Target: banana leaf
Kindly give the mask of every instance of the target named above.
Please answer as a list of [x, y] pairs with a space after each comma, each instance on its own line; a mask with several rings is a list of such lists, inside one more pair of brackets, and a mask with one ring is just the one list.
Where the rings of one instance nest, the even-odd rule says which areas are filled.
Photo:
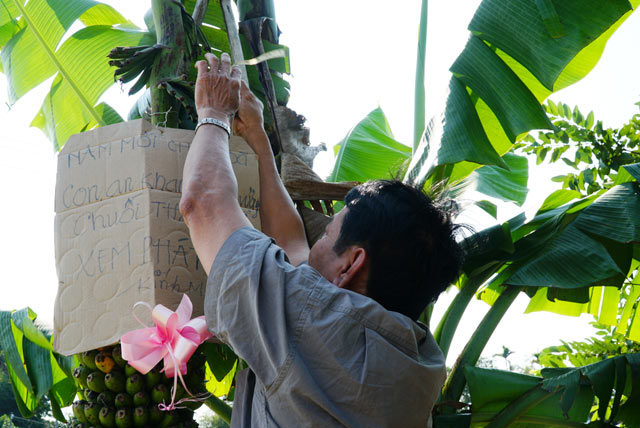
[[434, 164], [415, 165], [420, 171], [409, 171], [416, 176], [426, 175], [428, 170], [434, 181], [447, 178], [451, 181], [462, 180], [482, 165], [492, 165], [508, 169], [501, 156], [508, 152], [513, 144], [533, 129], [553, 129], [540, 103], [551, 94], [578, 81], [588, 74], [598, 61], [608, 39], [638, 5], [639, 0], [593, 0], [543, 1], [515, 0], [506, 5], [502, 0], [483, 0], [469, 25], [471, 35], [464, 50], [451, 67], [452, 76], [449, 87], [450, 91], [442, 121], [439, 125], [443, 130]]
[[[553, 388], [545, 389], [542, 384], [543, 379], [533, 376], [493, 369], [486, 369], [466, 366], [465, 373], [473, 406], [472, 426], [491, 426], [490, 422], [498, 417], [503, 418], [511, 413], [512, 424], [508, 425], [513, 427], [536, 426], [543, 426], [547, 427], [562, 426], [565, 422], [583, 423], [587, 422], [594, 398], [594, 394], [587, 385], [577, 389], [569, 410], [565, 413], [559, 404], [562, 399], [564, 390]], [[520, 407], [514, 410], [517, 400], [527, 400], [528, 404], [524, 410]]]
[[0, 348], [4, 354], [10, 376], [12, 388], [17, 406], [23, 417], [32, 417], [38, 404], [46, 394], [50, 401], [54, 417], [62, 422], [66, 422], [65, 418], [60, 409], [71, 404], [77, 391], [75, 384], [71, 376], [72, 357], [65, 357], [53, 352], [51, 342], [51, 336], [34, 324], [38, 315], [29, 308], [16, 311], [0, 311]]
[[355, 181], [364, 182], [370, 179], [377, 179], [397, 177], [402, 177], [402, 171], [411, 154], [411, 148], [397, 142], [394, 138], [384, 113], [380, 107], [371, 112], [353, 128], [335, 148], [337, 155], [333, 170], [327, 180], [332, 182], [347, 181]]
[[[24, 0], [1, 0], [0, 26], [2, 30], [1, 49], [2, 68], [7, 78], [10, 103], [14, 103], [25, 94], [50, 77], [55, 76], [50, 89], [32, 125], [41, 128], [53, 143], [56, 150], [60, 149], [70, 135], [88, 129], [122, 120], [110, 106], [98, 102], [99, 98], [113, 83], [113, 71], [107, 63], [106, 54], [114, 47], [120, 45], [137, 45], [144, 42], [146, 33], [139, 30], [110, 6], [90, 0], [30, 0], [25, 4]], [[84, 27], [73, 33], [61, 43], [71, 26], [79, 22]]]
[[640, 354], [629, 354], [604, 360], [586, 366], [566, 369], [543, 369], [540, 377], [506, 371], [465, 366], [465, 374], [473, 407], [470, 413], [465, 412], [454, 415], [435, 415], [433, 427], [482, 427], [493, 428], [582, 427], [591, 426], [591, 411], [596, 405], [598, 421], [615, 426], [621, 422], [630, 427], [639, 425], [640, 416], [636, 409], [640, 398]]
[[508, 202], [514, 202], [517, 206], [522, 206], [526, 199], [528, 192], [527, 184], [528, 180], [528, 161], [526, 157], [516, 155], [507, 152], [502, 158], [507, 166], [508, 170], [488, 164], [474, 171], [471, 178], [476, 181], [476, 186], [475, 190], [486, 195]]
[[[630, 302], [625, 316], [621, 321], [616, 318], [618, 305], [626, 304], [619, 290], [629, 274], [638, 268], [635, 254], [636, 242], [640, 241], [640, 195], [636, 183], [628, 182], [596, 195], [563, 203], [575, 193], [555, 192], [544, 203], [536, 216], [528, 222], [508, 222], [503, 225], [499, 240], [482, 240], [483, 232], [467, 240], [483, 251], [470, 252], [464, 266], [467, 275], [474, 275], [492, 266], [500, 265], [499, 274], [479, 292], [479, 297], [491, 305], [506, 285], [525, 287], [532, 299], [526, 312], [545, 310], [561, 314], [577, 316], [582, 313], [590, 313], [603, 323], [623, 329], [625, 333], [635, 335], [640, 322], [635, 315], [634, 302]], [[513, 248], [509, 251], [505, 242], [505, 238]], [[632, 322], [629, 330], [622, 324]]]

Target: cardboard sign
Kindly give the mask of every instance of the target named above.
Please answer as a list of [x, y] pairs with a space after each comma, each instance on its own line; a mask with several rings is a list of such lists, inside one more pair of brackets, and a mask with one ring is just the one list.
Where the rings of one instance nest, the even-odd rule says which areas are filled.
[[[141, 301], [151, 306], [162, 304], [173, 310], [177, 307], [184, 293], [188, 294], [194, 306], [193, 317], [203, 315], [203, 305], [208, 267], [201, 266], [189, 237], [189, 232], [179, 211], [183, 166], [194, 131], [154, 127], [146, 121], [138, 120], [101, 128], [72, 136], [59, 155], [56, 187], [55, 250], [59, 284], [54, 313], [54, 349], [61, 354], [69, 355], [117, 342], [124, 333], [142, 327], [133, 315], [134, 305]], [[233, 136], [230, 142], [230, 155], [238, 183], [240, 205], [254, 227], [259, 228], [259, 196], [257, 158], [242, 139]], [[150, 310], [137, 306], [135, 314], [145, 325], [151, 325]]]

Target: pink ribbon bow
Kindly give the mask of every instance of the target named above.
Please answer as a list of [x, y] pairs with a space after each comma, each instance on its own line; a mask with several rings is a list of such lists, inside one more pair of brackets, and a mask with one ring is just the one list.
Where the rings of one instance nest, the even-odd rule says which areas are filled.
[[165, 408], [169, 410], [175, 408], [174, 402], [178, 376], [186, 388], [181, 376], [187, 374], [187, 362], [201, 343], [214, 335], [208, 332], [204, 315], [190, 320], [192, 312], [192, 304], [189, 298], [185, 293], [180, 304], [175, 312], [160, 304], [156, 305], [153, 309], [147, 303], [139, 302], [133, 306], [144, 305], [152, 310], [152, 318], [156, 327], [148, 327], [128, 332], [122, 336], [121, 341], [122, 357], [133, 367], [142, 374], [146, 374], [160, 361], [164, 359], [164, 371], [167, 377], [174, 377], [174, 386], [171, 404]]

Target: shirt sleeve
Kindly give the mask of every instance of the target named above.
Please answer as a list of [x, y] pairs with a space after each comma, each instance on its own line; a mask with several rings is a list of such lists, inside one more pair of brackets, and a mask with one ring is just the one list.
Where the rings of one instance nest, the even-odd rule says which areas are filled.
[[292, 350], [301, 333], [304, 315], [312, 289], [318, 281], [320, 275], [307, 266], [295, 267], [290, 264], [283, 250], [276, 245], [271, 238], [252, 228], [243, 228], [236, 231], [225, 241], [212, 266], [208, 280], [205, 301], [205, 315], [209, 330], [218, 338], [229, 345], [239, 357], [246, 361], [257, 377], [268, 388], [282, 373], [292, 356]]

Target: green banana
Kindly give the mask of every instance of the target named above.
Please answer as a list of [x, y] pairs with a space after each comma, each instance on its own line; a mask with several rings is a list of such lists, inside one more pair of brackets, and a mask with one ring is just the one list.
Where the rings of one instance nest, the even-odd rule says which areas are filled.
[[155, 59], [155, 56], [159, 53], [161, 49], [166, 48], [166, 46], [159, 44], [155, 44], [155, 45], [147, 47], [144, 49], [139, 50], [133, 53], [132, 57], [135, 58], [139, 58], [148, 56], [154, 59]]
[[96, 425], [99, 424], [99, 413], [102, 407], [96, 403], [86, 403], [83, 408], [86, 419], [86, 421], [92, 425]]
[[83, 388], [87, 388], [87, 384], [86, 383], [87, 377], [91, 372], [91, 370], [84, 365], [80, 365], [73, 370], [72, 375], [78, 384]]
[[118, 371], [113, 371], [105, 375], [104, 380], [106, 388], [114, 392], [124, 392], [126, 389], [126, 380], [125, 376], [122, 372]]
[[123, 83], [127, 83], [132, 80], [141, 73], [147, 68], [152, 67], [153, 63], [153, 58], [149, 58], [149, 56], [145, 57], [127, 60], [114, 72], [114, 78], [122, 82]]
[[119, 409], [122, 408], [130, 407], [133, 405], [133, 401], [131, 396], [124, 392], [122, 392], [117, 394], [114, 400], [115, 407]]
[[116, 426], [115, 422], [115, 418], [116, 410], [110, 407], [103, 407], [99, 413], [99, 420], [101, 424], [108, 428], [113, 428]]
[[146, 408], [146, 407], [139, 406], [134, 409], [133, 414], [133, 422], [136, 427], [143, 427], [147, 425], [149, 421], [149, 414]]
[[95, 357], [98, 353], [98, 351], [96, 350], [92, 350], [90, 351], [86, 351], [82, 353], [82, 360], [85, 365], [86, 366], [93, 371], [97, 370], [97, 366], [95, 364]]
[[176, 98], [184, 107], [191, 116], [195, 116], [195, 105], [193, 89], [186, 85], [182, 82], [178, 80], [172, 80], [170, 81], [165, 81], [160, 83], [160, 86], [164, 87], [170, 95]]
[[81, 422], [87, 422], [86, 415], [85, 417], [84, 410], [84, 406], [88, 402], [84, 400], [78, 400], [80, 401], [75, 401], [72, 405], [72, 410], [73, 414], [78, 421]]
[[138, 391], [133, 397], [133, 403], [136, 407], [149, 405], [151, 401], [151, 399], [149, 395], [146, 391]]
[[106, 388], [105, 383], [105, 374], [99, 371], [94, 371], [87, 376], [87, 387], [91, 390], [98, 393], [104, 392]]
[[145, 86], [149, 81], [151, 75], [152, 69], [151, 65], [150, 67], [145, 68], [145, 69], [140, 76], [140, 77], [136, 82], [130, 89], [128, 93], [128, 95], [132, 95], [136, 93], [140, 90], [144, 88]]
[[165, 384], [157, 384], [153, 389], [151, 393], [151, 398], [153, 402], [157, 404], [164, 403], [166, 404], [170, 402], [171, 396], [170, 392], [168, 388]]
[[131, 56], [137, 52], [145, 49], [151, 46], [149, 45], [141, 45], [143, 46], [121, 47], [116, 47], [111, 50], [107, 57], [114, 59], [123, 58], [127, 58]]
[[135, 373], [127, 378], [125, 388], [127, 393], [132, 396], [144, 388], [144, 381], [142, 375], [138, 373]]
[[127, 408], [123, 408], [116, 411], [115, 416], [115, 423], [116, 427], [121, 428], [131, 428], [133, 425], [132, 415], [130, 410]]
[[97, 400], [98, 403], [104, 406], [113, 406], [116, 394], [115, 392], [108, 390], [104, 391], [98, 395]]
[[145, 384], [147, 389], [150, 390], [158, 384], [162, 382], [164, 376], [158, 369], [154, 368], [148, 372], [145, 376]]
[[113, 347], [112, 352], [112, 357], [114, 361], [120, 368], [125, 368], [123, 367], [127, 366], [127, 361], [122, 358], [121, 349], [121, 345], [117, 345]]
[[135, 368], [128, 364], [124, 367], [124, 369], [125, 375], [128, 377], [134, 374], [138, 373], [138, 372]]
[[99, 393], [96, 392], [89, 389], [85, 389], [84, 391], [83, 389], [83, 394], [87, 402], [97, 402], [97, 398], [99, 394]]
[[159, 425], [159, 428], [166, 428], [173, 425], [178, 423], [180, 419], [179, 415], [178, 415], [177, 411], [173, 410], [169, 411], [162, 412], [165, 413], [164, 417], [162, 421]]

